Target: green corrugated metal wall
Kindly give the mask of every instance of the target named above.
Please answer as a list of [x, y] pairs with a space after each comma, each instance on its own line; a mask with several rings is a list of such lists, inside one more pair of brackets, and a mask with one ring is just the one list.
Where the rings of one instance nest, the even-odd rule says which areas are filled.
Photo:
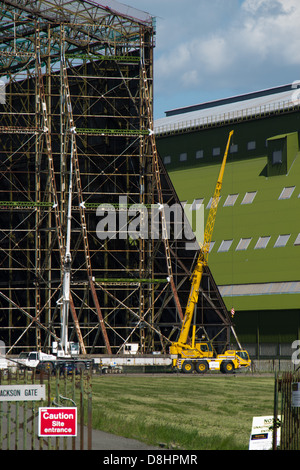
[[[233, 145], [228, 158], [213, 237], [214, 244], [209, 257], [209, 266], [218, 285], [231, 285], [294, 281], [300, 281], [300, 246], [293, 245], [300, 231], [300, 157], [298, 139], [298, 132], [300, 128], [300, 112], [294, 112], [258, 119], [195, 131], [157, 137], [158, 150], [163, 160], [166, 156], [171, 157], [171, 161], [166, 167], [180, 199], [191, 204], [196, 199], [204, 198], [204, 208], [213, 194], [229, 131], [234, 128]], [[257, 342], [257, 336], [259, 331], [259, 340], [265, 342], [271, 341], [288, 342], [298, 338], [299, 322], [300, 293], [288, 294], [224, 297], [227, 308], [235, 307], [238, 334], [242, 341]], [[274, 143], [281, 143], [285, 156], [281, 164], [272, 166], [270, 160]], [[290, 234], [287, 246], [274, 248], [278, 235]], [[266, 249], [255, 249], [256, 241], [263, 236], [271, 236]], [[241, 238], [252, 238], [247, 250], [237, 252], [236, 248]], [[295, 187], [290, 199], [278, 199], [284, 187]], [[234, 240], [228, 252], [217, 252], [222, 240]], [[257, 191], [252, 204], [241, 204], [246, 192]], [[223, 207], [227, 195], [238, 194], [234, 206]], [[213, 148], [220, 148], [220, 156], [213, 156]], [[180, 161], [180, 155], [186, 153], [186, 161]], [[277, 137], [271, 141], [267, 139]], [[205, 209], [206, 216], [209, 209]]]

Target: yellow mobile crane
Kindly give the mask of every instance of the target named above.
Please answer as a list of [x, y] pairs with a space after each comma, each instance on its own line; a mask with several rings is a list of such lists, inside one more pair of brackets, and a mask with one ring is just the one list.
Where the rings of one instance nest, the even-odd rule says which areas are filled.
[[189, 334], [192, 320], [198, 300], [199, 290], [203, 272], [204, 266], [206, 266], [208, 257], [220, 194], [230, 142], [233, 134], [232, 130], [229, 135], [220, 171], [210, 209], [204, 235], [204, 241], [191, 277], [191, 287], [178, 341], [171, 344], [169, 352], [173, 358], [173, 366], [187, 373], [195, 370], [200, 373], [204, 373], [209, 369], [221, 370], [221, 372], [232, 372], [237, 368], [250, 366], [251, 362], [247, 351], [226, 350], [224, 354], [214, 357], [213, 348], [209, 342], [196, 342], [196, 325], [194, 324], [192, 330], [192, 337], [191, 344], [188, 343]]

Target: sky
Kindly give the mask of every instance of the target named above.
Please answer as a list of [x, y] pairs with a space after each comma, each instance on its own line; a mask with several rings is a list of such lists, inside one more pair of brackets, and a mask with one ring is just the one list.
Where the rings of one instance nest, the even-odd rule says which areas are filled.
[[300, 0], [184, 0], [119, 0], [120, 2], [149, 13], [156, 18], [156, 46], [154, 52], [154, 119], [165, 117], [165, 111], [195, 104], [287, 84], [300, 79]]

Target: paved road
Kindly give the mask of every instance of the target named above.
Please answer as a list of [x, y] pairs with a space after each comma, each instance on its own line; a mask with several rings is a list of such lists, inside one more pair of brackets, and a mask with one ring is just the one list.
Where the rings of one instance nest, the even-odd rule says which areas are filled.
[[[108, 433], [96, 430], [93, 430], [92, 435], [92, 450], [155, 450], [159, 448], [152, 447], [145, 444], [136, 440], [113, 435]], [[79, 447], [79, 437], [77, 437], [78, 443]]]
[[[136, 440], [117, 436], [97, 430], [92, 430], [92, 446], [91, 450], [96, 450], [109, 451], [113, 450], [130, 451], [139, 451], [156, 450], [159, 448], [152, 447]], [[14, 431], [11, 435], [9, 445], [6, 438], [1, 444], [3, 450], [29, 450], [31, 449], [40, 450], [40, 441], [37, 436], [37, 432], [34, 440], [29, 434], [27, 437], [25, 447], [24, 447], [22, 430], [20, 430], [16, 445], [16, 437]], [[57, 447], [56, 438], [50, 438], [50, 448], [62, 450], [72, 450], [72, 438], [59, 438], [59, 447]], [[75, 450], [81, 450], [81, 439], [79, 432], [75, 440]], [[87, 433], [86, 431], [84, 434], [83, 450], [88, 450]], [[48, 438], [42, 445], [42, 449], [45, 450], [49, 449], [48, 444]], [[8, 429], [4, 429], [5, 434]], [[35, 443], [31, 443], [33, 439]]]

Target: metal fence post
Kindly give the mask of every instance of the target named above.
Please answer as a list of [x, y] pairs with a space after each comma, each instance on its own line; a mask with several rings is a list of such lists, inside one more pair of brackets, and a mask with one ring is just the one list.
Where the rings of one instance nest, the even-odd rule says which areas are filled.
[[92, 382], [91, 377], [92, 372], [90, 370], [88, 373], [88, 392], [87, 390], [88, 395], [87, 399], [88, 403], [87, 402], [88, 414], [88, 424], [87, 422], [88, 430], [88, 450], [92, 450]]
[[277, 432], [278, 412], [278, 379], [277, 374], [275, 371], [275, 376], [274, 395], [274, 410], [273, 429], [273, 443], [272, 448], [273, 450], [277, 450]]
[[84, 448], [84, 390], [83, 377], [83, 373], [81, 369], [80, 371], [80, 450], [83, 450]]

